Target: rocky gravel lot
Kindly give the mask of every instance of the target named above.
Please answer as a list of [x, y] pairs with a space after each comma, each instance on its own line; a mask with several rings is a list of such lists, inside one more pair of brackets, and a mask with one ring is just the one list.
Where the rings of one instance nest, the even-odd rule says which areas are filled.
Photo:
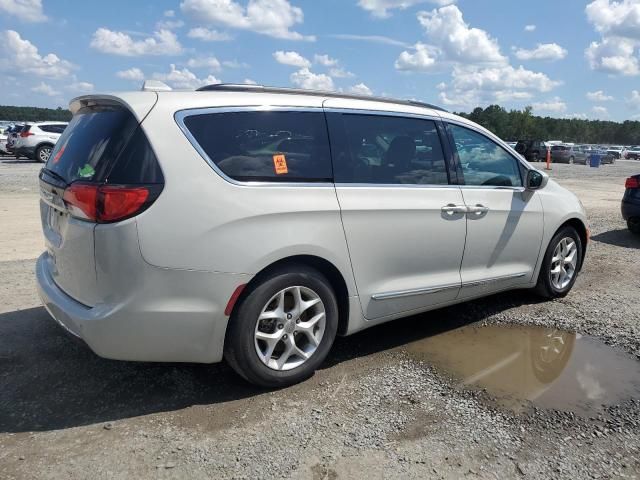
[[533, 403], [513, 410], [483, 389], [465, 386], [460, 380], [413, 354], [410, 346], [464, 325], [536, 325], [588, 335], [640, 360], [640, 239], [628, 233], [618, 211], [625, 177], [640, 172], [640, 162], [620, 162], [597, 169], [576, 165], [553, 165], [552, 176], [579, 195], [590, 215], [592, 234], [585, 267], [569, 297], [543, 303], [528, 292], [512, 292], [391, 323], [338, 340], [326, 364], [309, 382], [279, 391], [260, 390], [245, 384], [225, 365], [136, 364], [99, 359], [84, 346], [69, 339], [38, 304], [33, 277], [34, 260], [42, 248], [37, 207], [37, 164], [0, 159], [0, 479], [261, 478], [337, 479], [342, 478], [632, 478], [640, 477], [640, 398], [632, 392], [617, 404], [594, 408], [590, 415], [540, 408]]

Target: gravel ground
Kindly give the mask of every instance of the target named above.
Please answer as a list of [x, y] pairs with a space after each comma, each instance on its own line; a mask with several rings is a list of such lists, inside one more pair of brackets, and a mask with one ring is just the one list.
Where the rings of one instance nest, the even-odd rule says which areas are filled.
[[[70, 479], [81, 478], [313, 478], [635, 478], [640, 476], [640, 398], [631, 398], [584, 417], [572, 413], [530, 407], [518, 411], [508, 410], [483, 390], [465, 388], [460, 382], [411, 355], [405, 345], [466, 324], [517, 324], [564, 328], [593, 336], [629, 354], [640, 357], [640, 314], [638, 308], [640, 280], [640, 241], [626, 231], [618, 209], [625, 177], [640, 170], [640, 162], [620, 162], [597, 169], [574, 165], [553, 165], [552, 177], [578, 194], [588, 211], [593, 232], [585, 267], [569, 297], [551, 302], [540, 302], [528, 292], [512, 292], [380, 326], [350, 337], [339, 338], [326, 364], [309, 382], [276, 392], [256, 389], [241, 381], [226, 365], [137, 364], [100, 359], [61, 332], [39, 305], [34, 289], [33, 266], [42, 244], [36, 222], [21, 221], [15, 210], [37, 216], [37, 164], [0, 162], [0, 256], [0, 479], [28, 478]], [[25, 246], [15, 247], [16, 230], [24, 240]]]

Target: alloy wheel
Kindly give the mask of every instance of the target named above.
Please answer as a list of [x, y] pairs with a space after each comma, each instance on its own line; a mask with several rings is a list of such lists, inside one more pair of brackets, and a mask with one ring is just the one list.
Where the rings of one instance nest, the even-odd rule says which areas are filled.
[[551, 268], [550, 272], [552, 285], [558, 290], [562, 290], [568, 286], [575, 275], [576, 271], [578, 256], [578, 251], [576, 243], [574, 239], [570, 237], [565, 237], [555, 247], [551, 261]]
[[52, 149], [49, 147], [44, 147], [39, 150], [39, 160], [42, 162], [47, 162], [51, 153]]
[[255, 350], [262, 363], [274, 370], [285, 371], [298, 367], [304, 363], [315, 353], [323, 338], [326, 325], [326, 316], [325, 307], [319, 295], [310, 288], [301, 286], [293, 286], [284, 289], [273, 295], [263, 308], [257, 320], [254, 335]]

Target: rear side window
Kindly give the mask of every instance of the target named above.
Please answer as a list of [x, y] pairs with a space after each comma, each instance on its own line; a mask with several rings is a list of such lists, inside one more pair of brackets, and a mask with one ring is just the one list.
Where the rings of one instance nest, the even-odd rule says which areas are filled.
[[[336, 131], [334, 158], [335, 183], [398, 184], [439, 185], [448, 184], [448, 176], [441, 143], [435, 122], [424, 119], [377, 115], [343, 114], [339, 117], [331, 116], [332, 132]], [[333, 124], [342, 121], [342, 128]], [[344, 136], [339, 135], [341, 128], [344, 132]]]
[[39, 130], [50, 133], [55, 133], [62, 134], [66, 127], [66, 125], [42, 125], [38, 127], [41, 129]]
[[82, 109], [77, 112], [58, 140], [45, 168], [61, 177], [68, 183], [79, 181], [102, 183], [123, 183], [132, 184], [163, 183], [162, 173], [152, 148], [133, 114], [125, 108], [114, 106], [98, 106]]
[[185, 118], [184, 124], [200, 147], [214, 164], [227, 176], [239, 181], [330, 182], [333, 176], [326, 123], [322, 112], [269, 111], [267, 112], [237, 112], [211, 113], [192, 115]]
[[486, 186], [500, 186], [519, 187], [523, 185], [518, 161], [499, 145], [487, 137], [470, 129], [451, 124], [450, 128], [464, 176], [465, 185]]

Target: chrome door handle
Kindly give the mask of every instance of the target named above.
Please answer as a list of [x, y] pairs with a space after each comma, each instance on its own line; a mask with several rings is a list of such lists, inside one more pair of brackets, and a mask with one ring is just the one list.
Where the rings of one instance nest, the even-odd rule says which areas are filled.
[[462, 214], [467, 213], [468, 209], [465, 205], [461, 205], [449, 204], [447, 205], [442, 207], [441, 210], [444, 213], [449, 214], [447, 215]]
[[489, 208], [483, 205], [480, 204], [476, 204], [478, 205], [468, 207], [467, 212], [470, 213], [477, 215], [480, 215], [488, 212]]

